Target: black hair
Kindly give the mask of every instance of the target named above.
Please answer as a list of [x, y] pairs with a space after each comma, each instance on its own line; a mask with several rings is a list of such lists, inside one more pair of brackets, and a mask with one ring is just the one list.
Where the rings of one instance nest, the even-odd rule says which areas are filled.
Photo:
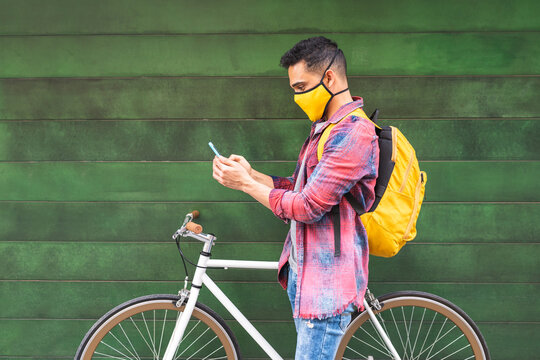
[[319, 36], [306, 39], [301, 41], [296, 44], [281, 57], [280, 64], [283, 67], [287, 69], [291, 66], [296, 64], [302, 60], [306, 61], [306, 67], [308, 71], [317, 72], [321, 72], [325, 70], [335, 55], [337, 55], [331, 67], [339, 73], [344, 76], [346, 75], [347, 66], [345, 57], [342, 51], [338, 48], [337, 43], [323, 36]]

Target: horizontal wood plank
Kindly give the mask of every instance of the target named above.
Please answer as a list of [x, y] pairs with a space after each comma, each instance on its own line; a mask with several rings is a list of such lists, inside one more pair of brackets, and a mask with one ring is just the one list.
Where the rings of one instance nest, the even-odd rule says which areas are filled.
[[[24, 319], [89, 319], [98, 318], [114, 307], [132, 298], [150, 294], [176, 294], [183, 285], [179, 282], [97, 282], [13, 281], [0, 281], [0, 298], [1, 318]], [[506, 283], [476, 284], [444, 283], [370, 282], [368, 286], [376, 296], [396, 291], [407, 290], [423, 291], [435, 294], [452, 301], [464, 310], [473, 320], [483, 322], [499, 322], [540, 321], [540, 315], [536, 311], [536, 304], [530, 300], [530, 295], [540, 291], [540, 284], [518, 284]], [[291, 319], [290, 304], [285, 290], [276, 282], [264, 283], [218, 282], [218, 285], [225, 293], [250, 320], [276, 320], [287, 321]], [[226, 320], [231, 320], [232, 316], [207, 289], [203, 288], [198, 301], [212, 308]], [[501, 304], [513, 304], [505, 311], [493, 312], [493, 307], [485, 305], [495, 301]]]
[[[93, 322], [88, 320], [0, 320], [0, 349], [7, 349], [3, 353], [9, 358], [19, 357], [23, 358], [38, 357], [42, 359], [51, 358], [72, 358], [82, 338]], [[486, 340], [491, 353], [499, 358], [511, 360], [533, 359], [536, 355], [535, 347], [530, 344], [530, 338], [522, 334], [534, 334], [538, 327], [538, 323], [488, 323], [478, 324]], [[282, 356], [290, 359], [294, 353], [296, 336], [293, 322], [257, 322], [253, 324], [272, 345], [278, 349]], [[238, 340], [242, 354], [246, 358], [266, 358], [265, 354], [236, 322], [231, 322], [230, 325]], [[28, 339], [34, 339], [30, 343]]]
[[[4, 349], [1, 354], [10, 358], [29, 356], [43, 358], [72, 358], [84, 336], [93, 323], [93, 320], [27, 320], [23, 321], [13, 320], [0, 320], [0, 349]], [[293, 356], [296, 339], [294, 326], [292, 321], [286, 322], [257, 322], [253, 324], [268, 341], [276, 347], [279, 345], [280, 352], [286, 356]], [[246, 357], [264, 357], [264, 353], [242, 328], [237, 322], [231, 322], [229, 325], [235, 334], [240, 345], [242, 354]], [[31, 343], [27, 339], [34, 339]]]
[[[251, 161], [278, 160], [297, 161], [299, 150], [310, 130], [310, 122], [300, 120], [255, 120], [215, 121], [194, 120], [188, 121], [155, 121], [149, 120], [133, 121], [0, 121], [0, 154], [0, 161], [180, 161], [198, 161], [211, 159], [212, 153], [203, 139], [213, 140], [223, 155], [241, 154]], [[531, 134], [540, 133], [540, 119], [517, 120], [382, 120], [378, 124], [396, 126], [413, 145], [420, 160], [540, 160], [537, 141]]]
[[[143, 280], [180, 281], [185, 276], [180, 257], [174, 243], [88, 243], [66, 242], [1, 242], [0, 248], [3, 258], [0, 268], [1, 280]], [[404, 248], [393, 259], [370, 257], [370, 279], [374, 281], [473, 282], [536, 282], [540, 276], [540, 244], [418, 244], [412, 243]], [[232, 259], [277, 261], [282, 250], [282, 243], [220, 243], [211, 251], [214, 259]], [[217, 280], [254, 281], [276, 281], [276, 270], [249, 271], [242, 269], [230, 270], [209, 269], [209, 274]], [[203, 247], [198, 243], [189, 242], [182, 246], [184, 253], [194, 261]]]
[[[282, 242], [290, 228], [264, 207], [256, 202], [244, 203], [110, 203], [90, 202], [86, 203], [14, 202], [0, 202], [0, 241], [60, 241], [115, 242], [167, 242], [175, 230], [180, 226], [184, 215], [196, 208], [202, 215], [196, 221], [203, 225], [205, 230], [216, 234], [219, 242], [240, 242], [259, 241], [262, 231], [267, 241]], [[420, 218], [417, 224], [417, 236], [413, 243], [492, 243], [513, 242], [530, 243], [539, 242], [540, 226], [536, 220], [540, 217], [540, 205], [535, 203], [461, 203], [435, 203], [425, 202], [422, 206]]]
[[472, 2], [464, 0], [445, 2], [422, 0], [411, 0], [406, 3], [396, 0], [377, 2], [348, 0], [337, 3], [329, 2], [316, 2], [305, 0], [290, 2], [283, 0], [268, 2], [256, 2], [245, 0], [204, 2], [151, 0], [86, 0], [75, 3], [68, 0], [50, 0], [45, 3], [38, 0], [5, 0], [0, 3], [0, 34], [87, 34], [106, 33], [120, 34], [221, 33], [241, 33], [338, 32], [458, 31], [493, 31], [540, 30], [536, 16], [539, 10], [538, 2], [531, 0], [518, 0], [510, 2], [499, 0]]
[[[177, 163], [159, 162], [112, 163], [58, 162], [46, 162], [42, 163], [0, 163], [0, 200], [31, 201], [156, 201], [160, 202], [175, 201], [253, 201], [250, 196], [224, 187], [212, 178], [212, 169], [211, 162], [181, 162]], [[540, 197], [534, 179], [540, 177], [540, 160], [531, 162], [420, 162], [420, 168], [426, 171], [428, 176], [425, 201], [469, 202], [474, 201], [522, 201], [529, 202], [540, 201]], [[253, 167], [266, 174], [290, 176], [295, 168], [295, 162], [252, 162]]]
[[[306, 119], [305, 115], [293, 100], [293, 93], [286, 77], [223, 78], [219, 77], [199, 77], [195, 78], [170, 78], [78, 79], [59, 78], [37, 79], [0, 79], [0, 120], [65, 119], [245, 119], [261, 118], [268, 119]], [[381, 118], [408, 119], [503, 118], [538, 117], [540, 113], [540, 102], [536, 101], [535, 94], [540, 93], [540, 77], [500, 76], [478, 77], [470, 76], [454, 77], [450, 76], [424, 77], [368, 77], [350, 77], [349, 86], [353, 95], [363, 96], [366, 112], [370, 114], [376, 108], [381, 109]]]
[[[160, 76], [286, 76], [286, 70], [279, 66], [280, 57], [297, 41], [320, 33], [296, 35], [190, 35], [176, 36], [70, 36], [0, 37], [0, 78], [58, 77]], [[347, 58], [348, 75], [520, 75], [540, 74], [540, 47], [536, 46], [540, 41], [540, 32], [490, 32], [486, 33], [358, 34], [331, 34], [332, 39], [337, 42]]]

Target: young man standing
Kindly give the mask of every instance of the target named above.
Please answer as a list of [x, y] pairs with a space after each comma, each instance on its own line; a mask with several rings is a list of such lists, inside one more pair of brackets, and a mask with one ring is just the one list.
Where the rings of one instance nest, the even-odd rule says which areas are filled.
[[[283, 55], [280, 65], [288, 70], [290, 86], [294, 91], [294, 100], [304, 111], [312, 122], [311, 132], [301, 149], [294, 174], [290, 177], [269, 176], [254, 170], [242, 156], [214, 157], [212, 177], [225, 186], [246, 192], [291, 226], [279, 261], [278, 280], [287, 292], [290, 300], [297, 333], [296, 359], [333, 359], [344, 330], [350, 322], [353, 305], [361, 310], [368, 279], [368, 244], [365, 229], [356, 212], [343, 195], [350, 192], [367, 211], [375, 200], [374, 190], [377, 174], [379, 149], [374, 127], [368, 119], [350, 114], [364, 105], [361, 97], [352, 97], [348, 89], [345, 56], [335, 42], [323, 37], [314, 37], [299, 42]], [[326, 140], [320, 162], [317, 153], [318, 142], [325, 128], [331, 124], [336, 124]], [[337, 205], [339, 209], [339, 222], [335, 222], [331, 211]], [[339, 232], [334, 233], [334, 224], [339, 224]]]

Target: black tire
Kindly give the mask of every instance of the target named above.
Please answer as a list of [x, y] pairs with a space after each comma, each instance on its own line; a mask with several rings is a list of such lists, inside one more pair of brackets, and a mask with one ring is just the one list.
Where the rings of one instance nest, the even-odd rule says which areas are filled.
[[[402, 360], [409, 359], [422, 360], [429, 359], [438, 360], [463, 359], [490, 360], [489, 352], [485, 341], [477, 326], [465, 312], [448, 300], [429, 293], [413, 291], [402, 291], [383, 295], [378, 298], [381, 305], [381, 310], [372, 309]], [[376, 331], [367, 311], [363, 311], [352, 320], [341, 341], [335, 359], [369, 359], [369, 355], [374, 359], [392, 359], [386, 346]]]
[[[175, 306], [180, 297], [176, 295], [160, 294], [140, 297], [128, 301], [116, 307], [100, 318], [85, 335], [75, 355], [75, 360], [104, 359], [150, 359], [161, 358], [167, 346], [178, 314], [185, 308], [183, 304], [179, 309]], [[223, 319], [215, 312], [203, 304], [197, 302], [194, 311], [177, 352], [189, 351], [186, 357], [194, 356], [190, 359], [201, 359], [224, 358], [232, 360], [241, 359], [236, 338]], [[180, 359], [186, 358], [182, 354]]]

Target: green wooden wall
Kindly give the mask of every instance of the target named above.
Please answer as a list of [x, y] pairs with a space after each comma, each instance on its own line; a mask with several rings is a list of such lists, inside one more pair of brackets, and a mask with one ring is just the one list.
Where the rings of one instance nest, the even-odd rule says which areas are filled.
[[[418, 226], [418, 238], [393, 259], [370, 258], [370, 286], [376, 294], [405, 289], [426, 290], [450, 299], [471, 315], [484, 333], [494, 359], [533, 359], [540, 350], [539, 278], [540, 158], [540, 2], [534, 0], [512, 1], [290, 1], [0, 0], [0, 358], [35, 359], [70, 358], [93, 321], [119, 302], [149, 293], [175, 293], [181, 286], [184, 271], [170, 237], [187, 211], [196, 208], [202, 212], [201, 223], [220, 238], [213, 255], [218, 258], [277, 260], [288, 227], [249, 197], [222, 187], [211, 178], [211, 153], [206, 144], [211, 139], [224, 154], [243, 154], [258, 171], [289, 176], [310, 124], [294, 103], [285, 70], [278, 67], [280, 56], [300, 39], [321, 34], [336, 40], [348, 58], [351, 93], [364, 97], [366, 112], [381, 109], [381, 123], [397, 125], [416, 147], [421, 166], [429, 175], [426, 198]], [[272, 343], [289, 357], [293, 355], [295, 339], [287, 297], [275, 280], [274, 271], [212, 271], [214, 278]], [[264, 358], [263, 354], [233, 320], [245, 357]], [[187, 252], [195, 257], [199, 248], [187, 243]], [[221, 308], [204, 292], [204, 299], [211, 307]]]

